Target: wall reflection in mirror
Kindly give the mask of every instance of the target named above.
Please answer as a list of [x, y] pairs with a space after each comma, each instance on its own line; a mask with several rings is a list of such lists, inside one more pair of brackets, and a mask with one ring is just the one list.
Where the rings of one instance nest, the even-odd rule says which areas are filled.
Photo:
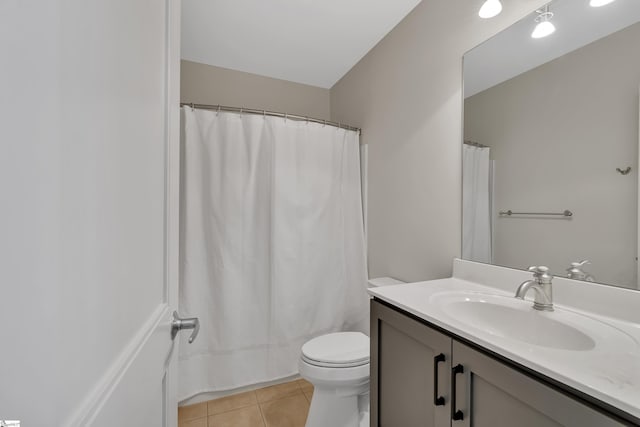
[[[640, 63], [640, 0], [616, 0], [600, 7], [592, 7], [589, 0], [555, 0], [464, 55], [464, 97], [463, 194], [463, 259], [522, 269], [532, 265], [548, 265], [553, 274], [638, 289], [638, 148]], [[545, 37], [533, 38], [544, 12], [551, 12], [545, 18], [556, 29]]]

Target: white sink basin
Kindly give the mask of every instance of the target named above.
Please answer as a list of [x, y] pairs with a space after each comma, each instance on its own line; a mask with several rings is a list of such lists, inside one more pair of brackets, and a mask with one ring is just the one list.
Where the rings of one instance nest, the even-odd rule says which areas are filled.
[[551, 349], [577, 351], [590, 351], [597, 347], [616, 346], [608, 348], [635, 349], [638, 345], [632, 337], [616, 328], [587, 316], [570, 311], [557, 308], [552, 312], [544, 312], [533, 309], [532, 302], [504, 296], [461, 291], [459, 292], [443, 292], [433, 295], [430, 302], [437, 304], [447, 316], [454, 321], [495, 336]]

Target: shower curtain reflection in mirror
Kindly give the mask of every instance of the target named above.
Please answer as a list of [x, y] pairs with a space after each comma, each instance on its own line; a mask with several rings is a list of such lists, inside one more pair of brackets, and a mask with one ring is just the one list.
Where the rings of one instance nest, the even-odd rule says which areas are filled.
[[491, 203], [493, 166], [490, 157], [490, 148], [472, 145], [465, 143], [463, 147], [463, 201], [462, 254], [463, 259], [486, 263], [492, 263], [492, 208]]
[[358, 133], [322, 124], [267, 116], [184, 108], [183, 113], [184, 130], [181, 199], [181, 313], [200, 316], [202, 326], [199, 339], [190, 345], [180, 343], [180, 400], [203, 392], [222, 391], [279, 379], [296, 374], [301, 345], [313, 336], [333, 331], [366, 329], [368, 309]]

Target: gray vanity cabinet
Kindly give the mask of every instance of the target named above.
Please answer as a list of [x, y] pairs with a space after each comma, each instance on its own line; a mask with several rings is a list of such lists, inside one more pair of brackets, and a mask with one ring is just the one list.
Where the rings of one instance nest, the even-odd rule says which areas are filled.
[[452, 340], [453, 366], [462, 366], [463, 372], [456, 375], [456, 408], [462, 412], [463, 419], [451, 422], [452, 427], [584, 427], [611, 427], [624, 425], [564, 394], [460, 342]]
[[382, 304], [372, 301], [371, 308], [371, 342], [372, 348], [370, 364], [371, 372], [371, 426], [389, 427], [450, 426], [450, 400], [451, 342], [450, 338]]
[[537, 427], [609, 427], [626, 425], [587, 405], [482, 352], [468, 346], [426, 324], [377, 301], [371, 301], [371, 427]]

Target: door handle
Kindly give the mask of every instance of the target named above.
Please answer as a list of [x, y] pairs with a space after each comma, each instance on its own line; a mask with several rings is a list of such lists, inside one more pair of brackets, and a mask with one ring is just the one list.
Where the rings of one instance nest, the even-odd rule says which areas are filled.
[[451, 403], [451, 420], [456, 421], [463, 420], [464, 418], [463, 412], [457, 408], [457, 394], [456, 379], [456, 375], [464, 373], [463, 365], [459, 364], [452, 368], [451, 381], [452, 392]]
[[443, 396], [439, 396], [438, 389], [438, 364], [445, 361], [445, 354], [441, 353], [434, 357], [434, 376], [433, 374], [434, 380], [434, 406], [440, 406], [445, 405], [445, 399]]
[[185, 329], [193, 329], [192, 333], [188, 340], [189, 343], [192, 343], [196, 338], [199, 332], [200, 324], [198, 318], [180, 318], [175, 310], [173, 313], [173, 319], [171, 325], [171, 336], [173, 340], [179, 331]]

